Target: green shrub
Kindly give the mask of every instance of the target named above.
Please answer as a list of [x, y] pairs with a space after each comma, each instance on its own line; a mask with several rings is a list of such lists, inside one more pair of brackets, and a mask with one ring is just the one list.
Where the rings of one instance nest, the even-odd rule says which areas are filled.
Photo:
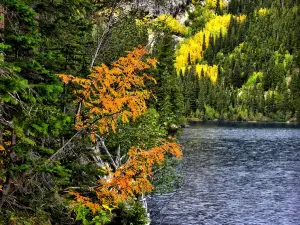
[[112, 222], [108, 224], [111, 225], [144, 225], [148, 223], [149, 223], [149, 221], [147, 217], [147, 213], [145, 209], [142, 205], [142, 202], [138, 201], [129, 201], [123, 203], [119, 205], [118, 209], [114, 212], [116, 215], [112, 220]]

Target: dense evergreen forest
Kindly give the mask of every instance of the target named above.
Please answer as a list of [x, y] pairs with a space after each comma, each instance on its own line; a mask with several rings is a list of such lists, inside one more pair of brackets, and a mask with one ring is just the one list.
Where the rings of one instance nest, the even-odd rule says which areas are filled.
[[34, 225], [95, 224], [148, 224], [149, 219], [145, 197], [152, 192], [166, 192], [178, 187], [181, 180], [174, 167], [182, 155], [181, 148], [177, 141], [179, 126], [185, 124], [187, 118], [206, 120], [220, 119], [225, 120], [300, 121], [300, 2], [296, 0], [238, 0], [174, 1], [177, 5], [171, 4], [166, 0], [154, 0], [155, 11], [149, 1], [117, 0], [58, 0], [52, 1], [30, 0], [2, 0], [0, 6], [0, 224]]
[[[226, 6], [222, 6], [219, 1], [212, 1], [215, 5], [203, 7], [201, 1], [189, 15], [189, 19], [185, 23], [190, 26], [192, 35], [179, 46], [176, 61], [177, 70], [182, 78], [185, 104], [185, 112], [187, 116], [203, 119], [241, 120], [270, 121], [300, 121], [300, 82], [299, 78], [300, 56], [299, 42], [300, 38], [300, 22], [299, 1], [263, 1], [233, 0]], [[215, 8], [214, 13], [208, 9]]]

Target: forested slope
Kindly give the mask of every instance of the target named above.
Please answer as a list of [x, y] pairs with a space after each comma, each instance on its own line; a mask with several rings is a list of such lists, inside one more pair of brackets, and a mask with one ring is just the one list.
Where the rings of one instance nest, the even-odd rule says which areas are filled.
[[176, 68], [183, 80], [185, 104], [185, 112], [187, 116], [206, 119], [243, 120], [255, 120], [292, 121], [300, 119], [300, 81], [299, 77], [300, 55], [299, 43], [300, 37], [300, 22], [299, 1], [245, 1], [231, 0], [228, 5], [224, 2], [224, 6], [220, 8], [220, 1], [209, 1], [205, 4], [195, 1], [196, 8], [189, 16], [189, 20], [185, 22], [191, 29], [191, 35], [179, 45], [176, 55]]

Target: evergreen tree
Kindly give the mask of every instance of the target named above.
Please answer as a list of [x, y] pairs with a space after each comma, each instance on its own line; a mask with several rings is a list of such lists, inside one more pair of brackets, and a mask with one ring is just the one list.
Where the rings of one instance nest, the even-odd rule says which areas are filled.
[[174, 58], [174, 42], [170, 33], [165, 33], [157, 42], [154, 48], [154, 55], [157, 56], [158, 62], [156, 69], [153, 73], [154, 77], [157, 81], [157, 85], [153, 86], [155, 97], [156, 95], [157, 101], [155, 104], [156, 107], [161, 116], [161, 122], [170, 125], [171, 123], [180, 124], [182, 121], [183, 108], [183, 104], [182, 85], [180, 81], [180, 76], [177, 75], [173, 64]]
[[[5, 8], [3, 38], [5, 45], [4, 58], [1, 62], [1, 68], [5, 68], [5, 74], [0, 74], [0, 100], [1, 104], [0, 115], [0, 136], [4, 136], [5, 140], [14, 140], [7, 147], [7, 154], [1, 154], [1, 175], [1, 181], [5, 180], [1, 194], [0, 209], [2, 213], [0, 221], [6, 221], [10, 216], [10, 198], [14, 198], [18, 206], [14, 216], [18, 218], [23, 218], [24, 224], [30, 221], [40, 221], [37, 223], [47, 224], [50, 217], [55, 218], [58, 223], [63, 224], [70, 219], [70, 214], [57, 193], [62, 186], [70, 184], [70, 178], [75, 169], [71, 166], [70, 161], [62, 166], [60, 162], [53, 163], [48, 160], [51, 155], [64, 144], [64, 137], [68, 137], [73, 132], [71, 116], [67, 115], [64, 107], [66, 100], [65, 93], [56, 73], [61, 72], [87, 72], [87, 62], [89, 55], [84, 44], [88, 42], [88, 38], [92, 32], [92, 14], [96, 8], [93, 3], [86, 1], [50, 2], [9, 0], [2, 3]], [[81, 172], [89, 169], [85, 166], [81, 166]], [[98, 172], [94, 172], [89, 174], [93, 176]], [[60, 101], [62, 96], [64, 101]]]

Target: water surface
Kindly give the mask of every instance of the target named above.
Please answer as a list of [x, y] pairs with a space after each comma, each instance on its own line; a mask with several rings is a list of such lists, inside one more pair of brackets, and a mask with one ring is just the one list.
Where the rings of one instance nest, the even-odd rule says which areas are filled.
[[294, 125], [274, 124], [269, 125], [253, 124], [199, 124], [183, 130], [181, 142], [185, 147], [184, 152], [184, 157], [178, 169], [183, 176], [185, 181], [181, 188], [171, 193], [153, 196], [149, 201], [153, 225], [180, 225], [205, 224], [209, 225], [222, 224], [239, 225], [243, 224], [268, 225], [300, 225], [300, 128]]

